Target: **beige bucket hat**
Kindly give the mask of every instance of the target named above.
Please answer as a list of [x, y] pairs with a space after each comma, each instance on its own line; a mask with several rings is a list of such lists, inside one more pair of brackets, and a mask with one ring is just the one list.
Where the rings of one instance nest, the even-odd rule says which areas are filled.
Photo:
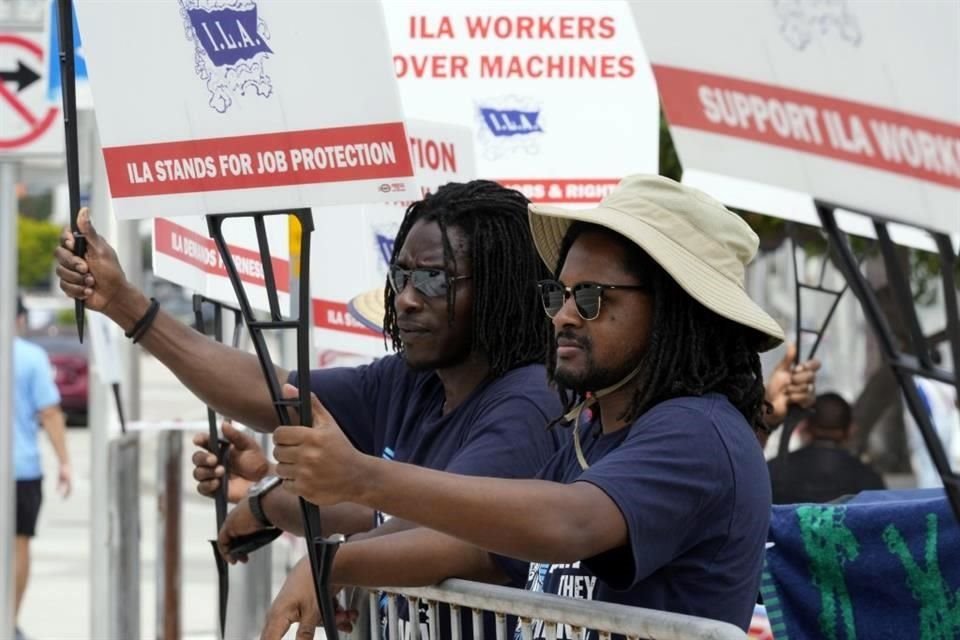
[[665, 177], [649, 175], [632, 175], [625, 178], [596, 208], [575, 210], [546, 205], [529, 204], [529, 213], [533, 239], [541, 257], [550, 270], [556, 269], [563, 238], [573, 221], [583, 221], [609, 228], [634, 242], [662, 266], [685, 291], [706, 307], [721, 316], [760, 332], [766, 339], [756, 346], [761, 351], [772, 349], [784, 341], [784, 332], [777, 322], [750, 299], [744, 288], [744, 267], [754, 259], [758, 248], [758, 237], [743, 219], [706, 194]]

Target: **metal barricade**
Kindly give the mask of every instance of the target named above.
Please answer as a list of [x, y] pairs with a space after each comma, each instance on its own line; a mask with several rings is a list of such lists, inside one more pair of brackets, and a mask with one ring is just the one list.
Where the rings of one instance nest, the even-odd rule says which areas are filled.
[[432, 640], [448, 635], [431, 625], [429, 638], [420, 638], [420, 625], [407, 624], [407, 637], [401, 637], [398, 610], [401, 597], [407, 600], [409, 611], [417, 611], [421, 601], [428, 606], [431, 620], [438, 621], [437, 608], [440, 603], [450, 605], [450, 639], [461, 640], [462, 616], [471, 616], [473, 638], [480, 640], [484, 637], [484, 612], [494, 613], [496, 640], [513, 639], [516, 630], [507, 624], [508, 616], [516, 616], [521, 639], [528, 640], [538, 637], [556, 640], [558, 625], [565, 625], [572, 632], [567, 636], [581, 640], [587, 640], [589, 631], [595, 631], [599, 640], [610, 640], [614, 634], [624, 636], [629, 640], [653, 639], [660, 640], [678, 640], [701, 639], [705, 640], [744, 639], [744, 631], [728, 623], [685, 615], [608, 603], [569, 598], [456, 579], [450, 579], [436, 586], [413, 588], [387, 588], [369, 593], [367, 602], [370, 619], [370, 640], [381, 640], [379, 620], [381, 593], [387, 597], [387, 640]]

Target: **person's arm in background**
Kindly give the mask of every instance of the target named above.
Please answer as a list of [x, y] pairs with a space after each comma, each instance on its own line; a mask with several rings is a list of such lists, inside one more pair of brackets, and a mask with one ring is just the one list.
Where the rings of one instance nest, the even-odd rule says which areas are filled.
[[68, 450], [66, 444], [66, 426], [64, 414], [58, 404], [42, 409], [39, 413], [39, 421], [50, 441], [58, 461], [58, 490], [62, 497], [68, 497], [72, 490], [72, 472]]
[[765, 385], [765, 401], [769, 403], [770, 409], [764, 413], [764, 421], [771, 432], [777, 429], [786, 418], [790, 404], [805, 408], [812, 406], [816, 398], [816, 374], [821, 366], [820, 360], [813, 359], [794, 365], [796, 354], [796, 345], [791, 343], [787, 347], [785, 355], [770, 374]]
[[[245, 498], [251, 486], [273, 472], [273, 467], [260, 445], [251, 435], [233, 425], [230, 420], [224, 420], [221, 426], [221, 431], [227, 447], [227, 459], [230, 470], [227, 501], [236, 504]], [[207, 497], [214, 497], [226, 472], [225, 467], [218, 463], [217, 459], [210, 450], [209, 433], [197, 433], [191, 441], [200, 448], [193, 455], [191, 459], [194, 465], [193, 477], [197, 482], [197, 493]]]
[[[195, 395], [219, 413], [261, 431], [271, 431], [279, 424], [257, 356], [221, 344], [173, 318], [161, 310], [139, 344], [156, 357]], [[60, 287], [69, 297], [84, 301], [90, 310], [101, 312], [127, 332], [145, 315], [150, 303], [146, 296], [128, 281], [111, 246], [97, 234], [90, 220], [88, 210], [82, 209], [77, 223], [87, 242], [87, 253], [83, 259], [72, 254], [74, 238], [67, 228], [61, 236], [61, 245], [55, 252]], [[275, 374], [280, 383], [286, 382], [289, 372], [277, 366]]]
[[[229, 421], [224, 421], [221, 432], [229, 444], [228, 455], [230, 474], [228, 485], [228, 501], [237, 505], [229, 514], [219, 534], [221, 547], [225, 550], [234, 538], [252, 533], [264, 527], [256, 519], [250, 509], [247, 494], [250, 487], [273, 472], [273, 466], [256, 440], [247, 432], [237, 428]], [[371, 509], [357, 505], [346, 504], [320, 508], [321, 522], [324, 535], [336, 533], [352, 534], [366, 531], [373, 525], [374, 515]], [[198, 494], [212, 498], [219, 487], [225, 473], [224, 465], [217, 465], [217, 459], [209, 450], [209, 435], [204, 433], [193, 436], [193, 443], [200, 448], [191, 456], [194, 467], [193, 476], [197, 483]], [[274, 490], [262, 497], [261, 505], [267, 518], [277, 527], [296, 535], [303, 535], [302, 515], [298, 500], [288, 492]]]
[[66, 443], [66, 431], [65, 418], [60, 406], [61, 398], [55, 380], [53, 369], [45, 353], [30, 363], [29, 398], [20, 398], [36, 409], [36, 418], [49, 437], [58, 461], [58, 490], [63, 497], [67, 497], [72, 489], [72, 475]]

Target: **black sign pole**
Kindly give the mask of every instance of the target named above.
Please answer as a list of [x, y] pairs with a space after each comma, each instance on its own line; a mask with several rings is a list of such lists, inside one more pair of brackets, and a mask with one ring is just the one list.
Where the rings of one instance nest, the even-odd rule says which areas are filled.
[[[830, 244], [828, 239], [828, 253], [824, 256], [817, 284], [813, 285], [805, 283], [801, 277], [798, 255], [801, 249], [797, 244], [795, 227], [791, 222], [788, 227], [792, 253], [795, 290], [796, 336], [796, 353], [793, 365], [814, 358], [839, 303], [848, 286], [837, 290], [824, 286], [827, 265], [829, 258]], [[802, 295], [803, 290], [814, 292], [833, 297], [831, 305], [823, 321], [818, 328], [808, 328], [804, 326]], [[787, 455], [792, 434], [801, 421], [810, 414], [808, 410], [795, 405], [790, 405], [783, 425], [778, 448], [778, 457]], [[805, 334], [815, 336], [814, 342], [806, 357], [802, 359], [802, 339]]]
[[[225, 472], [215, 496], [216, 531], [220, 532], [227, 515], [229, 477], [228, 442], [220, 440], [218, 425], [218, 417], [214, 409], [207, 405], [209, 448], [216, 458], [218, 465], [224, 466]], [[234, 328], [232, 345], [236, 349], [239, 345], [240, 331], [243, 321], [240, 310], [195, 293], [192, 299], [195, 318], [195, 327], [200, 333], [207, 334], [204, 318], [204, 305], [211, 307], [214, 313], [213, 324], [213, 338], [218, 342], [223, 342], [223, 310], [233, 311], [234, 319]], [[218, 614], [220, 637], [224, 639], [229, 591], [229, 566], [219, 550], [216, 537], [210, 541], [214, 556], [218, 575]]]
[[[71, 0], [58, 0], [57, 9], [61, 89], [63, 106], [63, 118], [65, 130], [65, 146], [71, 229], [74, 239], [73, 254], [80, 257], [86, 256], [86, 242], [76, 223], [80, 205], [77, 120], [75, 82], [75, 50], [73, 36], [73, 9]], [[82, 300], [75, 300], [75, 314], [79, 340], [83, 343], [84, 333], [84, 313], [85, 305]]]

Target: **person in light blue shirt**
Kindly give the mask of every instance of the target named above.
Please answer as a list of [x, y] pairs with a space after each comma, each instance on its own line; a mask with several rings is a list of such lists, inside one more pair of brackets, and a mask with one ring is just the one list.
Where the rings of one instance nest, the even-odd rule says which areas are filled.
[[[46, 352], [39, 346], [19, 337], [15, 337], [13, 347], [14, 398], [13, 414], [14, 438], [14, 467], [16, 483], [16, 543], [15, 547], [16, 569], [15, 610], [18, 614], [26, 588], [30, 570], [30, 540], [35, 534], [37, 521], [42, 500], [42, 470], [39, 446], [39, 427], [43, 427], [49, 437], [59, 462], [58, 489], [64, 498], [71, 492], [72, 476], [66, 444], [64, 417], [59, 405], [60, 396], [54, 381], [54, 375]], [[19, 295], [17, 301], [17, 330], [22, 335], [26, 327], [26, 310]], [[25, 637], [17, 627], [16, 640], [21, 640]]]

